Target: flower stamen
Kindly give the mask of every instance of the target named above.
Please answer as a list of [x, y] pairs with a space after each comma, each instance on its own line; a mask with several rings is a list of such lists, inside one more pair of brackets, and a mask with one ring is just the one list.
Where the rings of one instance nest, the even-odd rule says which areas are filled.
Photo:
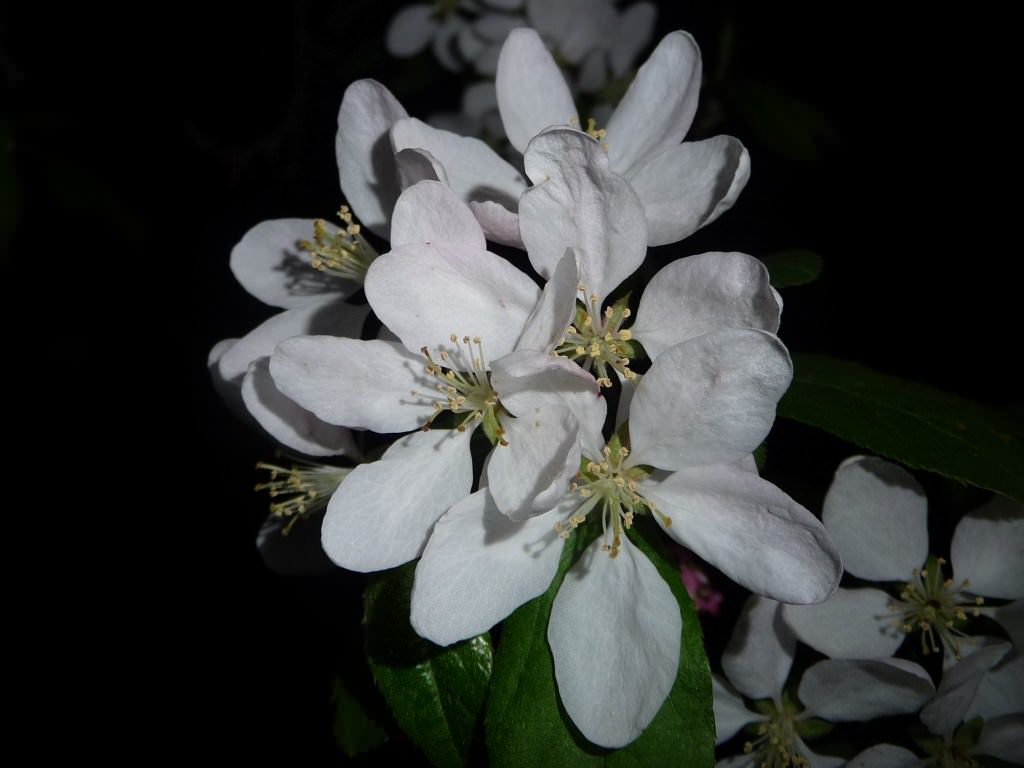
[[926, 655], [940, 650], [941, 641], [958, 660], [961, 655], [961, 640], [973, 641], [959, 628], [972, 616], [977, 617], [985, 600], [981, 597], [972, 597], [961, 594], [970, 586], [968, 579], [956, 585], [952, 579], [943, 579], [942, 566], [947, 563], [943, 558], [930, 555], [923, 568], [915, 568], [912, 573], [913, 579], [904, 585], [898, 599], [889, 600], [889, 609], [897, 615], [892, 624], [907, 634], [920, 629], [922, 653]]
[[555, 350], [555, 354], [576, 361], [585, 369], [594, 373], [599, 385], [606, 388], [612, 386], [611, 372], [615, 371], [620, 376], [628, 380], [636, 379], [637, 375], [629, 366], [636, 351], [632, 342], [632, 331], [620, 326], [632, 315], [625, 298], [600, 311], [599, 297], [593, 294], [587, 295], [586, 287], [582, 285], [578, 288], [582, 298], [577, 301], [574, 321]]
[[254, 490], [267, 492], [271, 499], [270, 510], [272, 516], [288, 520], [280, 533], [287, 535], [298, 520], [306, 518], [325, 508], [331, 496], [352, 469], [304, 461], [296, 461], [289, 467], [263, 462], [257, 463], [256, 468], [269, 473], [269, 479], [255, 485]]
[[416, 389], [410, 393], [414, 396], [422, 396], [433, 399], [434, 415], [420, 428], [425, 431], [430, 429], [436, 416], [445, 411], [458, 415], [455, 427], [456, 431], [465, 432], [469, 426], [482, 422], [485, 432], [494, 444], [508, 446], [498, 418], [503, 411], [497, 394], [490, 384], [490, 376], [481, 338], [451, 334], [449, 338], [453, 345], [453, 350], [438, 349], [436, 358], [426, 345], [420, 349], [426, 360], [425, 372], [433, 378], [436, 393], [422, 393]]
[[311, 253], [311, 266], [329, 275], [363, 284], [369, 266], [378, 255], [375, 249], [362, 237], [360, 225], [354, 221], [352, 213], [347, 205], [342, 205], [337, 214], [344, 226], [333, 233], [326, 220], [315, 219], [313, 240], [300, 241], [299, 246]]

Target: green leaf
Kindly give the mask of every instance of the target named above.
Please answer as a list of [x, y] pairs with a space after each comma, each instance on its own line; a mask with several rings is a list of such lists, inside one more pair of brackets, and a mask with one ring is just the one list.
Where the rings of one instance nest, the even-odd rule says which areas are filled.
[[818, 160], [823, 146], [833, 141], [836, 136], [834, 128], [822, 112], [810, 104], [791, 95], [774, 82], [752, 79], [736, 79], [722, 83], [723, 97], [728, 106], [750, 129], [758, 141], [783, 157], [797, 162], [810, 163]]
[[764, 257], [763, 262], [769, 271], [771, 284], [777, 289], [811, 283], [819, 277], [822, 269], [823, 260], [819, 254], [807, 249], [791, 249], [773, 253]]
[[362, 703], [349, 690], [340, 678], [335, 678], [332, 699], [335, 706], [334, 734], [336, 742], [346, 756], [354, 757], [381, 745], [388, 740], [388, 734], [385, 728], [374, 720]]
[[[551, 605], [565, 574], [588, 543], [580, 529], [567, 541], [556, 577], [547, 593], [522, 606], [504, 622], [495, 664], [486, 723], [488, 750], [493, 768], [527, 765], [604, 766], [611, 768], [673, 766], [677, 768], [704, 768], [713, 764], [715, 734], [711, 698], [710, 673], [698, 620], [674, 562], [647, 541], [651, 539], [663, 546], [664, 535], [651, 520], [643, 518], [632, 530], [640, 535], [629, 537], [651, 560], [669, 584], [681, 607], [684, 635], [676, 681], [664, 705], [640, 738], [618, 750], [604, 749], [587, 742], [567, 717], [558, 698], [552, 658], [545, 635]], [[586, 653], [586, 638], [581, 638], [580, 653]]]
[[489, 635], [481, 635], [446, 648], [438, 646], [418, 636], [409, 624], [410, 599], [415, 563], [381, 574], [368, 588], [365, 597], [366, 651], [374, 679], [403, 731], [420, 747], [435, 766], [469, 766], [491, 674], [492, 650]]
[[828, 431], [872, 452], [914, 468], [926, 470], [1024, 501], [1024, 436], [1008, 416], [1000, 411], [931, 387], [884, 374], [855, 363], [818, 355], [794, 355], [795, 377], [791, 387], [778, 406], [778, 415]]

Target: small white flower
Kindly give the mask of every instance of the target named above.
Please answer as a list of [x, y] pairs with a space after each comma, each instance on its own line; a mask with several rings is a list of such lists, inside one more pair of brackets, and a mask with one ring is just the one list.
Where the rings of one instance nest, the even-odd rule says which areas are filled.
[[632, 65], [637, 55], [650, 41], [657, 13], [656, 5], [649, 2], [636, 2], [621, 11], [614, 0], [562, 0], [556, 3], [545, 0], [527, 0], [527, 17], [556, 59], [571, 65], [577, 69], [575, 85], [582, 92], [590, 93], [600, 90], [610, 77], [622, 77]]
[[[781, 603], [752, 595], [745, 604], [721, 662], [727, 681], [713, 675], [714, 708], [718, 745], [730, 740], [745, 725], [757, 723], [757, 735], [745, 743], [744, 754], [719, 760], [719, 767], [743, 768], [766, 765], [787, 765], [829, 768], [845, 765], [843, 759], [813, 752], [802, 739], [812, 717], [834, 722], [859, 721], [876, 717], [917, 712], [935, 691], [927, 672], [918, 665], [898, 659], [824, 661], [811, 666], [804, 673], [797, 690], [799, 704], [786, 697], [783, 692], [795, 654], [796, 638], [780, 615]], [[747, 708], [742, 697], [761, 702], [756, 712]]]
[[[935, 738], [916, 739], [928, 756], [923, 758], [903, 747], [887, 744], [873, 745], [850, 760], [849, 768], [916, 768], [927, 766], [979, 765], [973, 758], [977, 756], [992, 756], [1015, 766], [1024, 762], [1024, 657], [1005, 642], [995, 641], [970, 653], [965, 659], [946, 669], [938, 687], [923, 705], [919, 717]], [[980, 726], [972, 722], [980, 717]], [[821, 664], [843, 663], [828, 661]]]
[[[592, 448], [599, 434], [582, 440], [584, 459], [571, 491], [549, 511], [518, 523], [502, 520], [485, 489], [452, 508], [439, 522], [418, 566], [412, 600], [412, 624], [423, 636], [445, 645], [484, 630], [526, 600], [544, 591], [556, 571], [561, 547], [554, 531], [567, 538], [590, 518], [601, 521], [602, 533], [568, 572], [553, 603], [548, 632], [560, 697], [569, 715], [588, 739], [608, 748], [622, 746], [637, 737], [655, 715], [671, 687], [677, 669], [681, 622], [677, 605], [664, 581], [626, 535], [636, 515], [650, 514], [670, 536], [747, 588], [784, 600], [804, 602], [823, 600], [834, 590], [840, 575], [839, 559], [822, 525], [805, 509], [748, 468], [749, 455], [771, 428], [776, 402], [790, 382], [791, 365], [785, 349], [775, 336], [757, 330], [724, 328], [692, 338], [663, 352], [637, 385], [629, 407], [628, 448], [614, 438], [597, 454]], [[492, 570], [492, 556], [503, 564]]]
[[[696, 142], [683, 142], [696, 110], [700, 76], [700, 55], [693, 38], [681, 30], [665, 37], [639, 72], [604, 130], [589, 129], [607, 153], [609, 171], [622, 176], [640, 197], [650, 245], [666, 244], [683, 239], [730, 208], [749, 178], [749, 159], [745, 148], [733, 137], [719, 136]], [[390, 132], [394, 151], [423, 153], [430, 159], [434, 175], [449, 184], [472, 207], [489, 239], [523, 248], [517, 215], [519, 200], [528, 185], [522, 174], [483, 142], [435, 129], [416, 119], [397, 120]], [[509, 35], [500, 54], [496, 84], [497, 98], [506, 134], [515, 149], [525, 153], [531, 140], [552, 126], [580, 126], [573, 100], [560, 70], [534, 29], [515, 29]], [[526, 170], [535, 185], [544, 178]]]
[[486, 479], [504, 512], [522, 516], [547, 507], [562, 496], [579, 464], [581, 420], [602, 423], [596, 382], [578, 366], [548, 354], [568, 321], [570, 306], [556, 310], [552, 290], [541, 291], [530, 278], [503, 259], [487, 251], [484, 236], [471, 211], [443, 184], [428, 180], [407, 188], [395, 206], [391, 251], [373, 261], [364, 286], [371, 307], [399, 341], [360, 340], [320, 336], [294, 337], [277, 346], [269, 366], [278, 389], [328, 423], [389, 434], [430, 426], [442, 412], [452, 428], [415, 432], [395, 442], [378, 461], [357, 466], [330, 500], [323, 528], [324, 549], [340, 566], [363, 571], [393, 567], [419, 555], [438, 516], [469, 494], [473, 476], [469, 439], [478, 425], [497, 446], [487, 462]]
[[897, 599], [875, 588], [841, 589], [829, 600], [819, 605], [786, 608], [784, 614], [802, 641], [833, 658], [876, 657], [892, 655], [909, 632], [920, 631], [923, 652], [939, 652], [940, 642], [950, 658], [959, 655], [964, 634], [961, 628], [969, 616], [984, 612], [1004, 624], [1013, 639], [1021, 636], [1019, 603], [993, 607], [983, 605], [984, 598], [1017, 599], [1024, 596], [1024, 509], [1019, 505], [999, 498], [965, 516], [955, 529], [951, 551], [953, 578], [942, 575], [943, 560], [929, 557], [926, 496], [917, 481], [902, 468], [878, 457], [852, 457], [840, 465], [824, 501], [822, 519], [841, 553], [845, 569], [854, 576], [871, 581], [902, 581], [905, 585]]

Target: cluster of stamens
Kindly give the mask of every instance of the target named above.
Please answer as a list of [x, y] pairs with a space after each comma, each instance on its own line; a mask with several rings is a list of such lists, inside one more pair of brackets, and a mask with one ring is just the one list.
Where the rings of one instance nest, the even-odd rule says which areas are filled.
[[362, 237], [360, 225], [354, 221], [352, 213], [347, 205], [342, 205], [337, 214], [344, 225], [334, 233], [324, 219], [314, 220], [314, 235], [312, 241], [301, 241], [300, 246], [311, 253], [311, 266], [329, 275], [360, 283], [364, 282], [368, 267], [378, 255], [374, 248]]
[[758, 725], [756, 739], [744, 743], [744, 753], [754, 755], [754, 764], [760, 768], [788, 768], [792, 766], [802, 768], [810, 765], [809, 761], [796, 750], [797, 740], [797, 719], [791, 708], [785, 706], [779, 707], [773, 706], [768, 714], [770, 718]]
[[581, 468], [569, 490], [578, 494], [583, 500], [565, 522], [556, 522], [555, 527], [561, 538], [566, 539], [585, 521], [590, 512], [599, 507], [601, 512], [603, 539], [602, 549], [614, 559], [620, 551], [623, 531], [632, 527], [635, 515], [647, 512], [657, 515], [665, 525], [671, 525], [671, 519], [657, 510], [654, 502], [639, 495], [637, 491], [637, 480], [647, 473], [642, 468], [626, 468], [623, 463], [629, 452], [628, 448], [620, 444], [616, 437], [604, 447], [602, 461], [595, 461], [584, 458], [581, 462]]
[[[587, 125], [584, 132], [600, 142], [603, 149], [607, 152], [610, 146], [603, 140], [607, 133], [607, 129], [597, 128], [596, 118], [590, 117], [587, 120]], [[577, 118], [570, 118], [569, 125], [573, 127], [579, 127], [579, 122]]]
[[893, 621], [893, 625], [908, 634], [919, 628], [921, 632], [922, 654], [938, 652], [940, 639], [959, 660], [961, 639], [970, 639], [959, 627], [968, 620], [968, 614], [978, 616], [985, 599], [981, 597], [970, 597], [960, 594], [970, 586], [966, 579], [957, 586], [952, 579], [943, 579], [942, 566], [947, 562], [942, 558], [930, 556], [924, 568], [915, 568], [912, 573], [914, 579], [903, 586], [899, 600], [890, 600], [889, 609], [899, 616]]
[[581, 286], [582, 300], [577, 302], [574, 323], [568, 327], [566, 333], [555, 350], [556, 354], [578, 362], [582, 367], [594, 373], [599, 384], [604, 387], [612, 387], [610, 374], [613, 370], [626, 379], [635, 379], [638, 375], [628, 367], [635, 352], [631, 331], [621, 327], [622, 323], [632, 315], [625, 298], [601, 312], [599, 297], [592, 294], [587, 296], [585, 287]]
[[[446, 411], [456, 414], [464, 414], [454, 427], [462, 433], [472, 421], [483, 422], [489, 437], [498, 444], [508, 445], [498, 419], [500, 405], [498, 396], [491, 386], [481, 339], [477, 337], [464, 336], [461, 340], [454, 334], [449, 337], [454, 347], [454, 351], [440, 350], [436, 359], [426, 345], [420, 349], [427, 362], [425, 370], [435, 381], [436, 395], [432, 394], [434, 414], [421, 429], [429, 430], [438, 414]], [[418, 397], [424, 394], [414, 389], [411, 394]]]
[[272, 516], [287, 520], [281, 535], [287, 535], [296, 522], [324, 508], [350, 469], [308, 462], [293, 463], [289, 468], [260, 461], [255, 468], [269, 473], [269, 480], [255, 485], [255, 491], [266, 491], [271, 498], [270, 511]]

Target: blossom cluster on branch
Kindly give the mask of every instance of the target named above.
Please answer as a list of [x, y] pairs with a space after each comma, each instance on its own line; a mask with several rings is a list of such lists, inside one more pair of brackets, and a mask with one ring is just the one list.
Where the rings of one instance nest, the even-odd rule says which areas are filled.
[[[761, 733], [731, 765], [843, 765], [843, 759], [813, 754], [804, 743], [821, 723], [915, 712], [947, 748], [964, 720], [988, 718], [969, 745], [1000, 757], [1020, 720], [995, 721], [1016, 711], [977, 694], [947, 705], [956, 692], [1019, 674], [1020, 607], [1021, 517], [1019, 506], [966, 516], [952, 542], [954, 582], [936, 576], [944, 561], [929, 556], [923, 494], [906, 472], [882, 460], [859, 457], [841, 466], [820, 518], [761, 476], [753, 455], [768, 435], [793, 376], [793, 360], [779, 336], [783, 302], [763, 263], [752, 255], [724, 249], [677, 258], [639, 282], [651, 248], [678, 243], [729, 211], [751, 176], [747, 149], [731, 135], [689, 141], [703, 73], [699, 48], [688, 32], [672, 31], [660, 41], [614, 107], [583, 123], [573, 95], [625, 73], [643, 34], [600, 48], [615, 23], [651, 28], [644, 2], [621, 12], [610, 3], [571, 3], [605, 9], [580, 31], [541, 3], [491, 2], [442, 13], [412, 5], [396, 18], [387, 38], [393, 53], [410, 56], [429, 44], [452, 69], [466, 62], [494, 78], [493, 105], [511, 152], [412, 117], [384, 84], [366, 78], [346, 87], [338, 114], [335, 150], [343, 200], [336, 220], [277, 219], [256, 224], [231, 252], [230, 267], [247, 292], [280, 311], [246, 334], [214, 345], [208, 363], [215, 385], [232, 408], [302, 460], [266, 466], [275, 536], [321, 518], [323, 551], [337, 566], [370, 574], [416, 562], [407, 618], [418, 635], [443, 648], [486, 634], [535, 599], [553, 594], [540, 630], [551, 654], [558, 699], [572, 725], [591, 746], [625, 748], [644, 734], [677, 684], [687, 639], [701, 632], [652, 552], [669, 542], [686, 548], [683, 577], [695, 596], [709, 584], [694, 555], [752, 594], [712, 687], [720, 744], [751, 722]], [[948, 669], [937, 689], [926, 671], [892, 658], [907, 632], [917, 631], [925, 650], [946, 653]], [[798, 640], [829, 657], [806, 670], [795, 696], [784, 689]], [[976, 647], [965, 641], [961, 623], [982, 611], [1006, 630]], [[869, 587], [838, 588], [844, 567], [856, 579], [906, 583], [897, 595]], [[697, 606], [717, 613], [722, 595], [708, 590]], [[873, 708], [876, 683], [893, 687], [884, 707]], [[903, 765], [904, 753], [880, 745], [887, 765]], [[573, 89], [559, 66], [581, 67]], [[470, 24], [465, 13], [487, 11]]]

